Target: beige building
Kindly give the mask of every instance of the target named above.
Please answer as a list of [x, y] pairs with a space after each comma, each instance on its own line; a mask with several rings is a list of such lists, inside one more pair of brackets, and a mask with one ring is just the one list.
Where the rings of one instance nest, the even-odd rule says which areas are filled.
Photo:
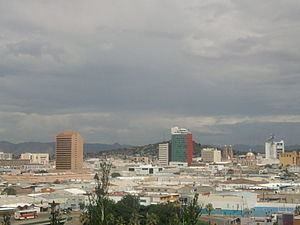
[[148, 157], [134, 157], [132, 161], [136, 163], [141, 163], [148, 164], [150, 161]]
[[159, 144], [159, 165], [163, 166], [167, 166], [169, 163], [169, 143], [162, 143], [164, 144]]
[[201, 153], [202, 161], [205, 162], [221, 162], [221, 151], [213, 148], [206, 148], [202, 149]]
[[284, 152], [280, 154], [279, 160], [281, 165], [286, 166], [288, 165], [293, 166], [299, 166], [300, 164], [300, 156], [297, 152], [293, 151], [295, 152]]
[[14, 168], [18, 169], [21, 168], [25, 165], [26, 165], [30, 164], [30, 160], [26, 159], [13, 159], [9, 160], [0, 160], [0, 165], [1, 169], [3, 167], [8, 168], [6, 167], [10, 168]]
[[49, 164], [49, 154], [45, 153], [22, 153], [21, 155], [21, 159], [26, 159], [30, 160], [30, 163], [33, 164], [41, 164], [45, 165]]
[[227, 146], [226, 144], [222, 152], [222, 157], [223, 161], [228, 161], [229, 159], [229, 161], [233, 159], [233, 150], [231, 145]]
[[83, 139], [78, 132], [65, 132], [58, 134], [56, 137], [56, 169], [59, 170], [79, 170], [83, 168]]

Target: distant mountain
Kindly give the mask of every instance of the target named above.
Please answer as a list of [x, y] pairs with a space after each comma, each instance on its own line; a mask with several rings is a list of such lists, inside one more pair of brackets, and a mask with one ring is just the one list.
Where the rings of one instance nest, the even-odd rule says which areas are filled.
[[[27, 152], [34, 153], [45, 153], [54, 154], [55, 144], [54, 142], [47, 143], [35, 142], [28, 142], [20, 143], [16, 144], [4, 141], [0, 141], [0, 152], [6, 152], [15, 154], [19, 154]], [[85, 153], [89, 153], [103, 151], [114, 149], [121, 149], [133, 147], [129, 145], [121, 145], [117, 143], [113, 144], [95, 144], [85, 143], [84, 146]]]
[[[99, 155], [112, 155], [116, 154], [127, 155], [156, 156], [158, 155], [158, 147], [159, 143], [151, 144], [140, 146], [122, 145], [117, 143], [113, 144], [104, 144], [94, 143], [96, 144], [89, 143], [85, 143], [84, 146], [85, 154], [91, 157], [95, 157]], [[19, 154], [27, 152], [36, 153], [49, 153], [50, 155], [54, 154], [55, 144], [54, 142], [45, 143], [37, 142], [28, 142], [20, 143], [16, 144], [5, 141], [0, 141], [0, 152], [7, 152], [15, 154]], [[264, 153], [264, 145], [244, 145], [236, 144], [238, 145], [233, 145], [233, 149], [241, 153], [250, 151]], [[194, 142], [194, 156], [201, 156], [201, 149], [207, 147], [215, 147], [210, 145], [202, 145]], [[292, 145], [284, 147], [286, 151], [300, 151], [300, 145]]]
[[[264, 153], [265, 151], [265, 146], [261, 145], [246, 145], [236, 144], [238, 145], [233, 145], [233, 149], [242, 152], [247, 152], [251, 151], [260, 153]], [[289, 145], [285, 146], [285, 151], [289, 151], [287, 152], [294, 151], [300, 151], [300, 145]]]
[[234, 150], [236, 150], [242, 152], [247, 152], [251, 151], [255, 152], [264, 153], [265, 149], [265, 146], [261, 145], [247, 145], [237, 144], [232, 146]]
[[[96, 152], [88, 154], [89, 157], [93, 157], [104, 156], [104, 155], [108, 156], [117, 155], [122, 156], [125, 158], [128, 156], [141, 156], [152, 157], [156, 157], [158, 156], [158, 152], [159, 144], [162, 143], [167, 143], [165, 142], [158, 142], [160, 143], [151, 144], [140, 146], [136, 146], [129, 148], [124, 149], [124, 148], [103, 151], [96, 153]], [[201, 145], [193, 141], [193, 145], [194, 151], [193, 153], [194, 157], [199, 157], [201, 153]]]

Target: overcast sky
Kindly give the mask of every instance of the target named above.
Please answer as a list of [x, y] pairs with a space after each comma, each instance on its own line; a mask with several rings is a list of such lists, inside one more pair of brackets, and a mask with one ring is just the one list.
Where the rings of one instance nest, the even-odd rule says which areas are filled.
[[53, 141], [57, 133], [67, 130], [78, 130], [87, 142], [103, 143], [140, 144], [154, 143], [170, 137], [170, 127], [177, 126], [188, 128], [193, 132], [195, 140], [203, 144], [264, 144], [265, 139], [272, 133], [289, 144], [300, 143], [300, 0], [294, 0], [111, 0], [107, 1], [101, 0], [0, 0], [0, 140], [16, 142], [33, 141]]

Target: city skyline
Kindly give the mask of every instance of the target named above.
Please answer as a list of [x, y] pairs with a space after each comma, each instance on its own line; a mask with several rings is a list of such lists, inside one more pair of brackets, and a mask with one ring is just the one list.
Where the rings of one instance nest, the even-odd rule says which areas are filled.
[[81, 1], [0, 1], [0, 140], [17, 143], [31, 141], [50, 142], [55, 134], [65, 130], [75, 130], [81, 133], [87, 143], [115, 143], [140, 145], [162, 141], [172, 126], [186, 127], [193, 133], [195, 142], [210, 144], [233, 144], [262, 145], [272, 132], [288, 145], [299, 144], [300, 129], [300, 90], [300, 59], [299, 48], [300, 22], [299, 18], [300, 2], [292, 0], [283, 2], [278, 0], [264, 2], [256, 0], [250, 2], [233, 0], [227, 1], [214, 0], [194, 1], [124, 1], [120, 2], [94, 1], [85, 2]]

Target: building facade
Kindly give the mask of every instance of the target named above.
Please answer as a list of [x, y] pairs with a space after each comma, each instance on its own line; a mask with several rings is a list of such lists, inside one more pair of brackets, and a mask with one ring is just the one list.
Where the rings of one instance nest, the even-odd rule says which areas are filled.
[[133, 157], [132, 161], [135, 163], [139, 163], [148, 164], [150, 161], [149, 157]]
[[12, 160], [12, 153], [10, 153], [0, 152], [0, 160]]
[[159, 144], [159, 165], [164, 166], [168, 166], [169, 162], [169, 143], [161, 143], [163, 144]]
[[202, 149], [201, 153], [202, 161], [205, 162], [221, 162], [221, 151], [213, 148], [206, 148]]
[[177, 162], [187, 162], [188, 166], [191, 166], [192, 162], [193, 152], [193, 142], [192, 133], [188, 130], [184, 128], [181, 128], [175, 127], [171, 129], [171, 154], [170, 161]]
[[223, 161], [229, 161], [233, 159], [233, 150], [231, 145], [225, 145], [223, 150], [222, 153], [222, 157]]
[[2, 167], [9, 168], [20, 169], [26, 165], [30, 164], [30, 160], [26, 159], [12, 159], [10, 160], [0, 160], [0, 168], [4, 168]]
[[265, 145], [265, 155], [266, 159], [279, 159], [280, 154], [284, 152], [285, 152], [285, 148], [284, 141], [282, 140], [278, 142], [275, 141], [275, 138], [273, 134], [266, 142]]
[[43, 153], [22, 153], [21, 155], [21, 159], [26, 159], [30, 160], [30, 163], [33, 164], [42, 164], [44, 165], [49, 164], [49, 154]]
[[83, 139], [78, 132], [65, 132], [58, 134], [56, 137], [56, 169], [59, 170], [79, 170], [83, 168]]
[[280, 157], [279, 158], [280, 164], [284, 166], [299, 166], [300, 164], [300, 156], [297, 152], [293, 151], [295, 152], [285, 152], [281, 153]]

